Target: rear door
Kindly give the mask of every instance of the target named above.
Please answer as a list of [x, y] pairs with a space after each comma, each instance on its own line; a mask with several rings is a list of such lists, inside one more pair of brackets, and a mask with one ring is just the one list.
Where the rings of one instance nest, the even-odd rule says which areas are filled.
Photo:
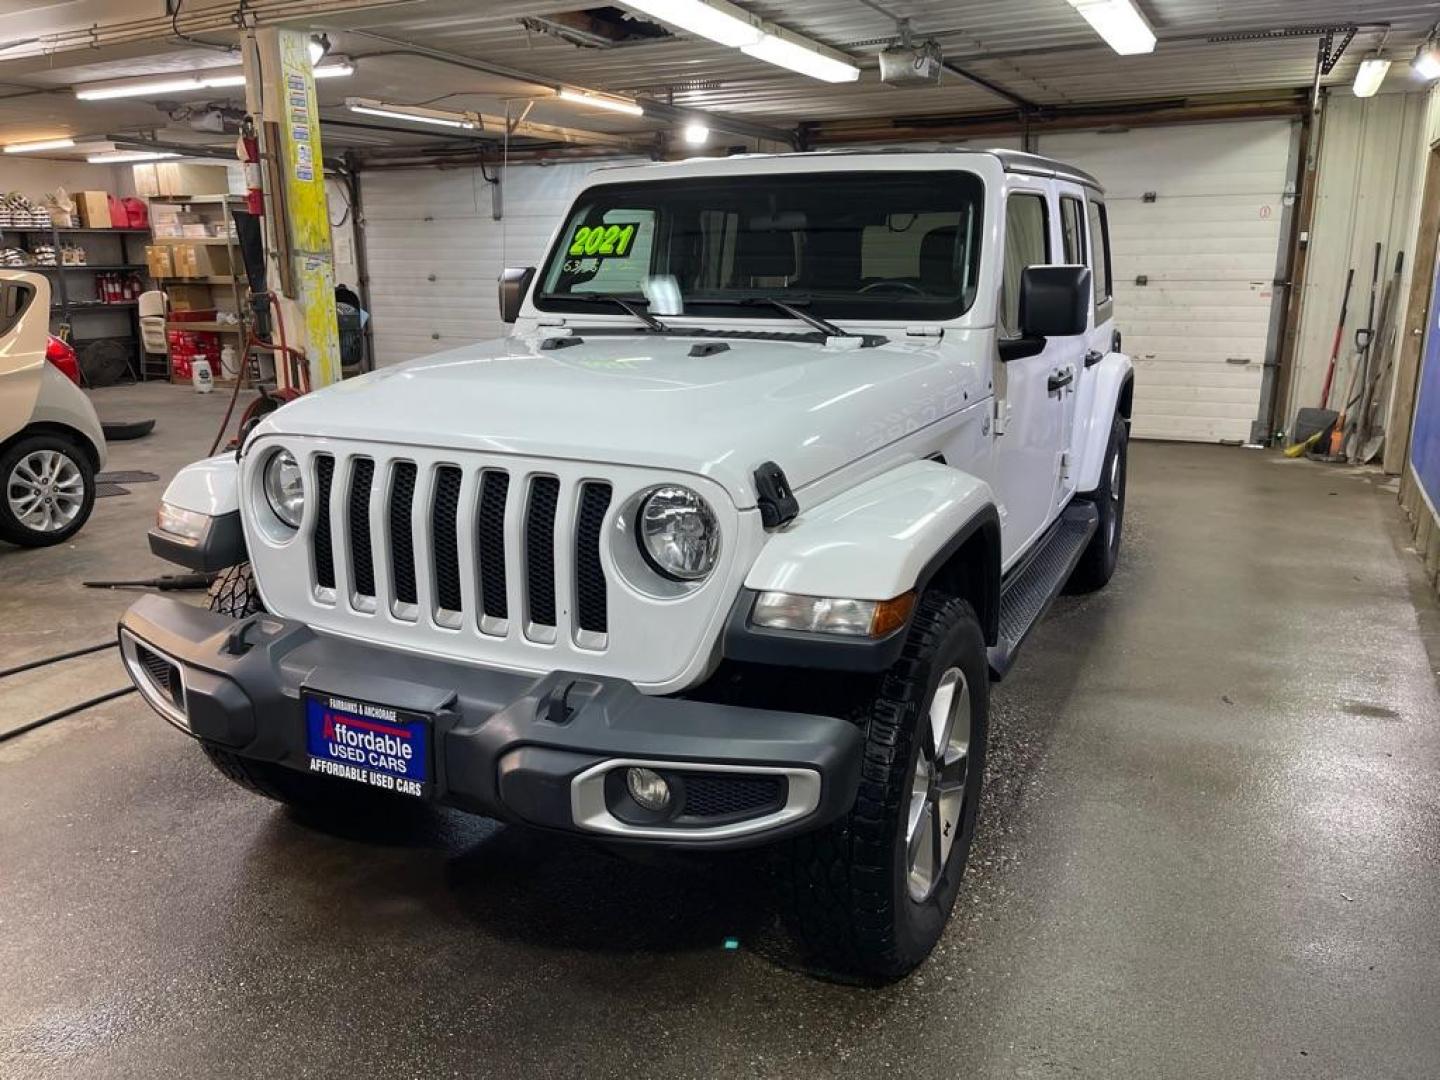
[[29, 423], [38, 396], [48, 338], [50, 295], [49, 282], [39, 274], [0, 269], [0, 440], [7, 439]]

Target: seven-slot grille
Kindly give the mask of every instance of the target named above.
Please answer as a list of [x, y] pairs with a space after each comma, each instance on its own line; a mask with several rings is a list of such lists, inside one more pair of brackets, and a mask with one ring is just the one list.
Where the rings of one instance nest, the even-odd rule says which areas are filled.
[[[420, 467], [415, 462], [317, 454], [314, 458], [315, 491], [320, 504], [309, 537], [317, 599], [369, 613], [386, 606], [396, 618], [414, 622], [426, 614], [438, 625], [452, 629], [468, 627], [493, 638], [520, 633], [533, 642], [555, 642], [560, 626], [567, 625], [576, 644], [589, 649], [604, 649], [608, 630], [607, 584], [600, 554], [603, 522], [612, 500], [611, 484], [595, 479], [566, 484], [553, 475], [488, 467], [467, 470], [451, 463]], [[506, 521], [511, 515], [519, 526], [519, 540], [506, 544]], [[557, 544], [566, 550], [567, 575], [557, 563]], [[348, 577], [347, 588], [336, 588], [340, 576]], [[389, 573], [376, 572], [381, 561]]]

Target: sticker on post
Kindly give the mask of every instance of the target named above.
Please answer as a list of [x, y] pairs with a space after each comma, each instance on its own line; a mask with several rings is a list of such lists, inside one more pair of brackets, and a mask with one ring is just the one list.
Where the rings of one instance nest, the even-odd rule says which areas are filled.
[[304, 698], [310, 771], [412, 796], [424, 798], [429, 778], [430, 717], [387, 706], [329, 695], [306, 692]]

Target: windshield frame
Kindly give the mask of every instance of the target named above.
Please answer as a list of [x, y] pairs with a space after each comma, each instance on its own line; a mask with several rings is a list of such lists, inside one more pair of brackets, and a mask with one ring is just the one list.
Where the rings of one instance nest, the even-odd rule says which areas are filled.
[[[776, 173], [747, 171], [733, 176], [717, 175], [664, 177], [653, 176], [588, 184], [571, 202], [535, 279], [530, 300], [537, 313], [572, 315], [592, 314], [608, 321], [620, 313], [607, 312], [580, 292], [572, 298], [545, 290], [559, 262], [567, 258], [566, 244], [580, 208], [599, 192], [612, 193], [626, 188], [681, 187], [712, 185], [740, 178], [759, 183], [805, 178], [830, 180], [841, 177], [874, 181], [891, 176], [906, 177], [947, 178], [973, 187], [972, 246], [968, 271], [972, 285], [967, 296], [962, 289], [947, 307], [941, 297], [908, 302], [908, 293], [879, 292], [872, 301], [855, 293], [823, 295], [800, 288], [753, 289], [755, 303], [744, 302], [746, 290], [728, 290], [709, 301], [689, 295], [683, 296], [684, 315], [660, 313], [667, 321], [698, 319], [747, 322], [774, 321], [780, 314], [759, 296], [802, 305], [806, 310], [826, 319], [862, 323], [945, 323], [963, 319], [973, 311], [981, 296], [985, 249], [991, 238], [987, 220], [991, 191], [986, 175], [981, 170], [947, 163], [946, 168], [870, 168]], [[642, 309], [649, 310], [646, 298], [639, 292], [618, 294]]]

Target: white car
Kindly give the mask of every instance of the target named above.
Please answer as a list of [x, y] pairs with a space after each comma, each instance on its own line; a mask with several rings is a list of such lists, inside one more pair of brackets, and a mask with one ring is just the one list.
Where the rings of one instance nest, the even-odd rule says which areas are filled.
[[617, 844], [702, 850], [764, 846], [773, 850], [787, 922], [823, 966], [886, 980], [908, 972], [930, 952], [950, 915], [974, 834], [984, 764], [990, 683], [1008, 669], [1025, 634], [1062, 586], [1092, 590], [1110, 579], [1120, 546], [1132, 370], [1113, 325], [1104, 196], [1093, 178], [1057, 162], [1010, 152], [886, 152], [737, 157], [598, 170], [574, 203], [539, 270], [506, 271], [500, 301], [511, 335], [376, 372], [293, 402], [250, 430], [238, 452], [184, 470], [167, 491], [151, 547], [193, 569], [228, 568], [209, 612], [156, 595], [140, 599], [123, 618], [120, 638], [133, 677], [153, 708], [196, 739], [225, 776], [276, 799], [333, 803], [362, 792], [407, 796]]
[[0, 273], [0, 497], [0, 542], [32, 547], [57, 544], [72, 537], [88, 519], [95, 500], [95, 475], [103, 466], [107, 447], [101, 426], [89, 400], [73, 381], [76, 374], [73, 351], [49, 335], [51, 290], [48, 280], [40, 274], [4, 268]]

